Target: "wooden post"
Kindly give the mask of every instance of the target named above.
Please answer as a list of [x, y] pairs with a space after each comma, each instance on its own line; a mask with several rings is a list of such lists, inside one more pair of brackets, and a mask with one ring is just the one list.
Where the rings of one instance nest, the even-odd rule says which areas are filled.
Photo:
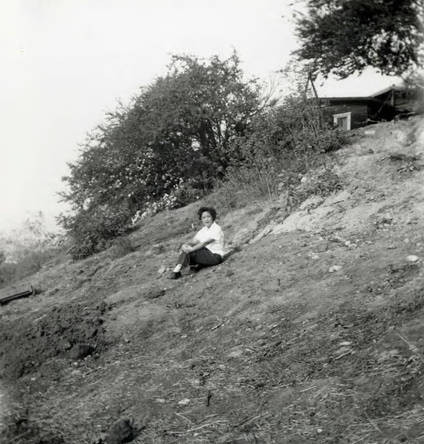
[[308, 74], [308, 79], [307, 86], [310, 81], [314, 93], [316, 105], [318, 110], [319, 126], [321, 130], [322, 126], [322, 118], [319, 99], [312, 77], [311, 71], [309, 71]]
[[0, 294], [0, 305], [6, 304], [7, 303], [13, 300], [25, 297], [31, 296], [31, 295], [35, 294], [34, 288], [33, 288], [31, 284], [30, 288], [28, 288], [20, 292], [16, 293], [6, 296], [1, 296]]

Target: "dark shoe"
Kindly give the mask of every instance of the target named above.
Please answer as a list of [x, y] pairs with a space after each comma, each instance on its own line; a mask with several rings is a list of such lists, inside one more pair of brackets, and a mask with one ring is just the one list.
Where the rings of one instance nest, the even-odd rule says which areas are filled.
[[168, 275], [168, 279], [175, 279], [173, 280], [181, 278], [182, 276], [181, 272], [172, 272]]

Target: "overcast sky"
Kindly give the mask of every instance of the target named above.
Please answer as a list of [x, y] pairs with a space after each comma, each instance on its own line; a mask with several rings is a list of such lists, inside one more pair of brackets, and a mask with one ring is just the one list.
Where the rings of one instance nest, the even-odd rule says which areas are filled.
[[[67, 174], [67, 162], [74, 161], [78, 154], [78, 145], [89, 130], [102, 121], [105, 112], [114, 108], [118, 99], [126, 101], [137, 92], [139, 87], [152, 81], [156, 76], [164, 73], [171, 53], [186, 53], [208, 57], [214, 54], [226, 57], [236, 48], [243, 63], [243, 68], [248, 76], [258, 76], [267, 81], [276, 77], [275, 73], [285, 65], [296, 43], [290, 21], [281, 16], [290, 16], [290, 0], [0, 0], [0, 48], [2, 59], [0, 78], [2, 106], [0, 110], [0, 230], [13, 228], [29, 214], [42, 210], [50, 221], [63, 209], [58, 202], [57, 192], [63, 189], [61, 177]], [[372, 85], [383, 86], [380, 81], [374, 79]]]

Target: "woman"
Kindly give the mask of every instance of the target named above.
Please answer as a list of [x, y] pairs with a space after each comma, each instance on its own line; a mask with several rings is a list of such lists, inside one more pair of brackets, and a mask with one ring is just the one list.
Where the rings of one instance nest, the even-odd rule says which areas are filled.
[[203, 207], [198, 210], [198, 215], [204, 227], [196, 234], [191, 242], [183, 244], [180, 249], [180, 254], [176, 266], [169, 277], [171, 279], [177, 279], [181, 277], [181, 271], [183, 267], [188, 266], [199, 269], [201, 268], [221, 264], [224, 254], [224, 234], [220, 226], [215, 222], [216, 216], [216, 210], [211, 207]]

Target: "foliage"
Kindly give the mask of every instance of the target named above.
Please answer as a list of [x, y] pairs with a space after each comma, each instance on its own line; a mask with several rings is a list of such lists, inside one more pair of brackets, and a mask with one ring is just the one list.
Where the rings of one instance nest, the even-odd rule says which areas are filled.
[[419, 64], [419, 47], [424, 41], [420, 16], [423, 12], [421, 0], [307, 0], [308, 16], [302, 15], [297, 22], [297, 32], [301, 42], [301, 46], [297, 53], [300, 59], [313, 61], [314, 71], [326, 76], [332, 72], [340, 77], [344, 78], [369, 66], [376, 68], [385, 75], [400, 75]]
[[111, 257], [115, 259], [125, 256], [130, 253], [134, 252], [134, 248], [129, 238], [121, 236], [113, 240], [112, 246], [108, 252]]
[[[250, 129], [244, 136], [237, 138], [232, 147], [232, 166], [228, 169], [225, 177], [220, 183], [217, 191], [214, 196], [219, 206], [229, 209], [244, 205], [254, 199], [266, 198], [272, 200], [284, 192], [290, 194], [291, 201], [293, 194], [298, 194], [298, 188], [302, 177], [311, 170], [324, 168], [325, 173], [316, 181], [322, 189], [326, 187], [324, 183], [330, 176], [327, 170], [327, 154], [340, 148], [345, 143], [344, 134], [331, 128], [326, 124], [327, 120], [313, 101], [297, 96], [288, 97], [282, 106], [271, 108], [254, 119]], [[333, 183], [327, 186], [334, 189]], [[331, 180], [335, 179], [332, 175]]]
[[42, 266], [52, 261], [56, 261], [61, 260], [60, 257], [62, 250], [59, 246], [53, 246], [33, 250], [30, 248], [22, 252], [22, 255], [18, 261], [14, 262], [10, 262], [6, 261], [0, 264], [0, 288], [14, 282], [20, 280], [37, 272], [42, 268]]
[[74, 259], [80, 259], [102, 250], [111, 245], [113, 239], [126, 231], [128, 215], [128, 210], [123, 206], [109, 207], [106, 205], [93, 206], [89, 209], [82, 209], [74, 215], [70, 216], [61, 216], [60, 221], [64, 228], [67, 229], [72, 238], [72, 245], [69, 251]]
[[7, 234], [0, 235], [0, 246], [2, 249], [0, 252], [0, 287], [7, 285], [17, 280], [22, 279], [40, 270], [42, 266], [53, 260], [58, 261], [64, 259], [61, 254], [64, 250], [65, 241], [62, 235], [52, 232], [47, 229], [45, 220], [42, 212], [38, 212], [25, 220], [23, 224]]
[[189, 56], [173, 56], [166, 76], [157, 78], [152, 84], [142, 89], [140, 95], [127, 107], [120, 106], [118, 110], [108, 115], [105, 123], [97, 128], [88, 136], [78, 160], [70, 166], [70, 175], [64, 178], [69, 190], [61, 196], [72, 205], [72, 214], [61, 217], [60, 222], [74, 240], [73, 257], [84, 257], [104, 247], [104, 241], [122, 233], [132, 217], [137, 211], [163, 205], [165, 201], [171, 206], [184, 203], [186, 192], [201, 194], [210, 189], [216, 177], [223, 177], [229, 162], [229, 145], [234, 138], [245, 133], [252, 119], [263, 106], [257, 81], [244, 81], [237, 54], [233, 54], [230, 58], [221, 61], [216, 55], [207, 61]]
[[312, 196], [318, 196], [325, 197], [334, 192], [340, 191], [343, 187], [342, 179], [336, 174], [331, 164], [326, 164], [309, 172], [301, 179], [300, 183], [292, 185], [287, 191], [287, 209], [290, 211]]
[[283, 173], [296, 177], [303, 174], [318, 163], [323, 161], [321, 154], [337, 150], [344, 142], [343, 134], [327, 126], [327, 119], [313, 101], [297, 97], [288, 97], [283, 105], [272, 109], [256, 118], [249, 133], [238, 139], [233, 148], [233, 155], [235, 159], [235, 165], [254, 168], [261, 171], [265, 170], [272, 171], [280, 177]]

